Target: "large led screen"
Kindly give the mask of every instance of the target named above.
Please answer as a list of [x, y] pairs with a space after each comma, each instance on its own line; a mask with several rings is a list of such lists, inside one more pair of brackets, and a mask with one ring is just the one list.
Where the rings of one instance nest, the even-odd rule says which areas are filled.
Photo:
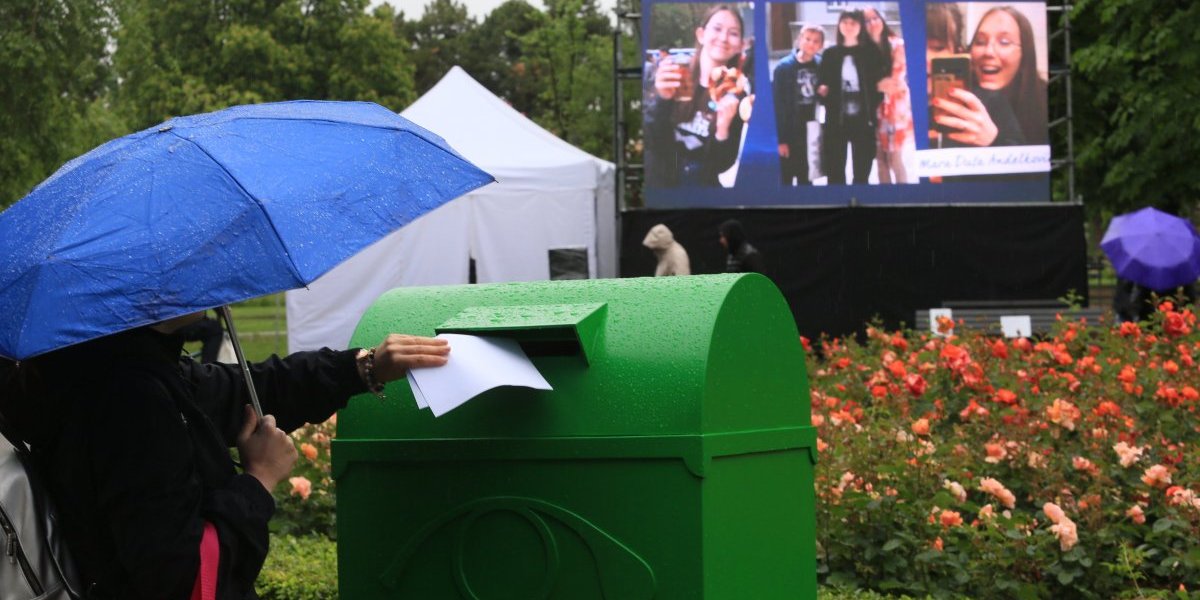
[[1047, 107], [1048, 46], [1045, 1], [965, 2], [914, 0], [869, 3], [829, 1], [704, 3], [643, 0], [645, 202], [650, 208], [875, 204], [930, 204], [1049, 201], [1050, 159]]

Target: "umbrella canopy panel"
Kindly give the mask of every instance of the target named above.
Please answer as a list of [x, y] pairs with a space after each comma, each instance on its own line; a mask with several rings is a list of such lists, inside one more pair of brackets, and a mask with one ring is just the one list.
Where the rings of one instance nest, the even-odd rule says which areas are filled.
[[1194, 282], [1200, 275], [1200, 239], [1191, 222], [1147, 206], [1138, 211], [1113, 218], [1101, 242], [1101, 247], [1111, 261], [1118, 276], [1155, 290], [1166, 290]]
[[454, 152], [442, 139], [376, 104], [304, 101], [236, 107], [215, 113], [179, 118], [108, 143], [68, 163], [0, 217], [0, 354], [19, 359], [107, 334], [208, 308], [305, 285], [377, 240], [449, 200], [493, 180]]

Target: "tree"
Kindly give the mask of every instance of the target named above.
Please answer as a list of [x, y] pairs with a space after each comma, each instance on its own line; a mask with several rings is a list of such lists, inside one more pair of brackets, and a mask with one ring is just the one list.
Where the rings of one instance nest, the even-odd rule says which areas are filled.
[[329, 97], [374, 101], [395, 111], [401, 111], [416, 99], [415, 70], [402, 39], [396, 36], [392, 27], [395, 16], [389, 5], [383, 5], [372, 17], [354, 19], [342, 27], [338, 34], [338, 41], [329, 70], [330, 76], [328, 88]]
[[156, 0], [120, 0], [120, 25], [115, 64], [122, 81], [118, 96], [120, 105], [134, 127], [147, 127], [172, 116], [215, 110], [236, 104], [298, 99], [372, 100], [398, 110], [414, 98], [412, 69], [403, 40], [391, 29], [393, 17], [390, 6], [366, 15], [367, 0], [216, 0], [209, 2], [160, 2]]
[[540, 86], [539, 101], [536, 109], [529, 112], [531, 118], [563, 139], [595, 155], [608, 157], [612, 156], [612, 31], [608, 18], [601, 14], [594, 0], [546, 0], [546, 20], [544, 25], [520, 38], [521, 44], [528, 59], [528, 69]]
[[1077, 139], [1077, 185], [1086, 203], [1116, 212], [1150, 204], [1179, 214], [1187, 214], [1200, 200], [1200, 178], [1196, 177], [1193, 163], [1200, 154], [1200, 80], [1194, 75], [1200, 68], [1200, 49], [1195, 24], [1200, 17], [1200, 3], [1176, 1], [1145, 2], [1138, 0], [1078, 0], [1072, 18], [1072, 41], [1077, 49], [1074, 53], [1075, 130]]
[[62, 0], [54, 3], [41, 0], [7, 0], [0, 4], [0, 84], [0, 176], [0, 208], [20, 198], [65, 161], [102, 141], [114, 122], [104, 114], [103, 98], [112, 80], [105, 49], [112, 26], [111, 8], [107, 0]]
[[401, 30], [412, 43], [412, 55], [415, 66], [415, 82], [417, 91], [422, 94], [438, 82], [452, 66], [458, 65], [470, 72], [477, 71], [471, 59], [470, 39], [477, 25], [474, 19], [469, 16], [465, 5], [452, 0], [434, 0], [427, 5], [421, 18], [413, 24], [404, 24], [401, 13]]
[[520, 39], [545, 24], [546, 18], [543, 13], [523, 0], [508, 0], [491, 11], [471, 37], [471, 52], [474, 57], [475, 70], [469, 73], [496, 95], [508, 101], [516, 110], [527, 113], [535, 107], [539, 91], [539, 83], [531, 75], [526, 67], [527, 55]]

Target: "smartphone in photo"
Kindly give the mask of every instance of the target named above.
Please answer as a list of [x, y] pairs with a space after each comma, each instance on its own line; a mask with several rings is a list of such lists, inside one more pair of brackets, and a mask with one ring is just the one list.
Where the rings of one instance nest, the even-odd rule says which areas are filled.
[[932, 58], [931, 63], [931, 70], [930, 75], [932, 93], [930, 98], [931, 104], [930, 110], [932, 128], [942, 133], [948, 133], [953, 130], [937, 123], [934, 119], [940, 112], [932, 106], [932, 99], [937, 98], [953, 100], [950, 95], [950, 89], [968, 89], [971, 70], [969, 55], [953, 55], [955, 56]]

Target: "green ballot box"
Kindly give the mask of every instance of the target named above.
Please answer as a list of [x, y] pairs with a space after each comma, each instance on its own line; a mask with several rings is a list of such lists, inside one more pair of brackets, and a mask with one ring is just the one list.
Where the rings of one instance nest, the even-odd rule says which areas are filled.
[[815, 521], [813, 475], [816, 453], [803, 351], [792, 316], [779, 290], [766, 277], [752, 274], [503, 284], [394, 289], [379, 298], [362, 317], [351, 345], [370, 346], [390, 332], [419, 334], [458, 333], [515, 338], [554, 390], [503, 387], [488, 391], [439, 418], [417, 407], [407, 381], [389, 384], [385, 400], [358, 398], [340, 413], [332, 459], [337, 495], [339, 588], [342, 600], [398, 598], [535, 599], [794, 599], [816, 597]]

